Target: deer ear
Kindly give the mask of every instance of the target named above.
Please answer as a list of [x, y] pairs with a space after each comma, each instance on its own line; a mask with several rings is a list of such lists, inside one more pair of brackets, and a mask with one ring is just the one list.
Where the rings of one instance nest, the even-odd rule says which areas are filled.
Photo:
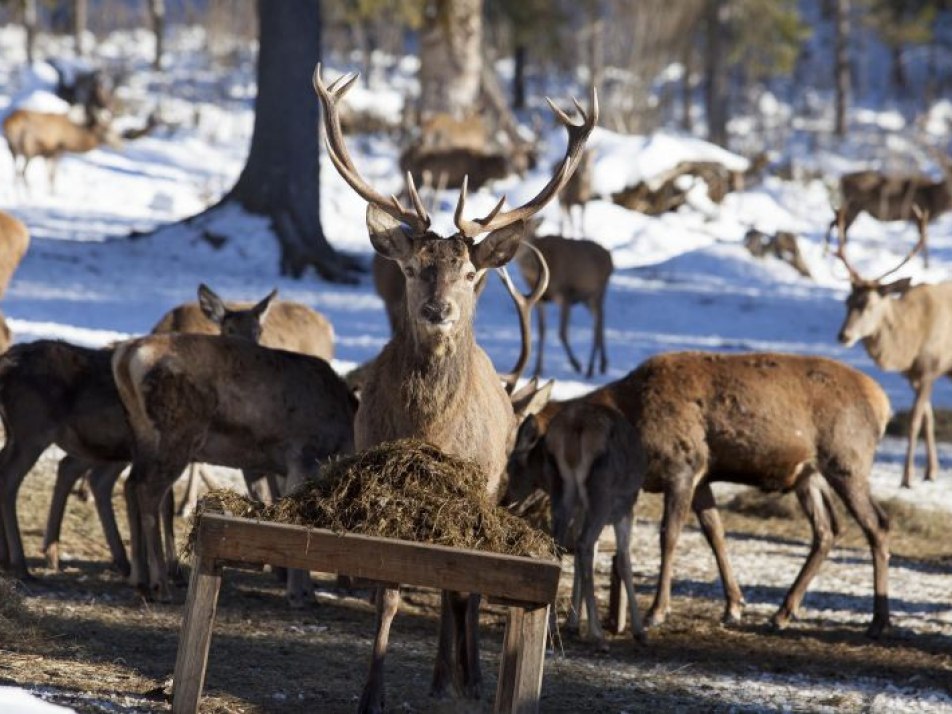
[[375, 250], [384, 257], [392, 260], [399, 261], [409, 257], [412, 249], [412, 240], [401, 223], [373, 204], [368, 204], [366, 220], [371, 242]]
[[905, 278], [886, 284], [878, 286], [877, 291], [880, 295], [894, 294], [893, 293], [901, 295], [905, 293], [911, 286], [911, 278]]
[[218, 295], [203, 283], [198, 286], [198, 303], [203, 314], [211, 321], [216, 324], [220, 325], [226, 311], [225, 305]]
[[252, 312], [259, 324], [263, 323], [267, 316], [273, 301], [277, 294], [277, 289], [273, 289], [269, 294], [252, 308]]
[[540, 432], [537, 418], [533, 415], [529, 415], [520, 425], [517, 434], [515, 446], [515, 450], [520, 452], [532, 450], [540, 438]]
[[551, 380], [539, 388], [532, 390], [531, 393], [521, 395], [517, 398], [513, 400], [513, 409], [518, 419], [528, 419], [539, 413], [549, 402], [554, 384], [554, 381]]
[[511, 225], [492, 232], [483, 240], [470, 249], [470, 256], [474, 266], [478, 269], [496, 268], [501, 267], [511, 260], [519, 246], [526, 231], [526, 224], [523, 219]]

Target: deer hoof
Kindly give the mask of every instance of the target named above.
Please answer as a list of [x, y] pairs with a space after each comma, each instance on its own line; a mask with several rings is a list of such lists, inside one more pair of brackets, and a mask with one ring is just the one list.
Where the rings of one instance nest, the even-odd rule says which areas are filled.
[[873, 620], [866, 631], [866, 636], [872, 639], [878, 639], [891, 633], [892, 627], [889, 619], [878, 616], [874, 616]]
[[664, 624], [667, 615], [659, 610], [651, 609], [645, 617], [644, 626], [646, 630], [659, 627]]
[[59, 552], [58, 543], [54, 542], [48, 545], [45, 549], [45, 554], [47, 566], [50, 570], [59, 572], [60, 568]]

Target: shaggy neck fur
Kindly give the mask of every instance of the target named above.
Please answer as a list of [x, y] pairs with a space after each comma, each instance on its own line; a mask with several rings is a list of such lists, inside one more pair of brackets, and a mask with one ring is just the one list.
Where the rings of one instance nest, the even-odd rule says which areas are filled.
[[[917, 321], [913, 319], [910, 325], [910, 311], [897, 310], [897, 303], [903, 302], [905, 297], [898, 300], [890, 299], [885, 309], [881, 323], [875, 333], [862, 340], [870, 356], [880, 368], [892, 371], [905, 371], [911, 368], [918, 354], [920, 346], [917, 336]], [[901, 313], [906, 319], [900, 318]]]

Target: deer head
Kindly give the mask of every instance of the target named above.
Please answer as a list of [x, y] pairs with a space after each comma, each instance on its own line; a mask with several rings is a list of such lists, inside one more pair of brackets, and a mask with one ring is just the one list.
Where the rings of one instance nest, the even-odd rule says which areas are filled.
[[263, 323], [267, 315], [273, 300], [277, 294], [277, 290], [273, 290], [264, 298], [249, 309], [235, 310], [230, 310], [216, 293], [203, 283], [198, 286], [198, 302], [203, 314], [212, 322], [218, 325], [223, 336], [235, 336], [251, 340], [256, 343], [260, 342]]
[[876, 278], [872, 279], [862, 277], [847, 259], [845, 251], [846, 243], [845, 208], [837, 209], [838, 243], [836, 255], [848, 270], [852, 290], [846, 300], [847, 314], [838, 336], [839, 341], [849, 348], [863, 338], [870, 337], [878, 331], [890, 307], [891, 296], [903, 296], [911, 284], [911, 278], [905, 278], [886, 283], [882, 280], [900, 269], [914, 257], [925, 245], [927, 237], [928, 212], [920, 210], [918, 206], [912, 206], [919, 232], [919, 239], [914, 247], [899, 264]]
[[[484, 272], [490, 268], [501, 268], [512, 259], [526, 231], [526, 222], [564, 187], [578, 164], [586, 141], [598, 117], [597, 97], [593, 88], [589, 113], [575, 102], [583, 120], [578, 124], [549, 100], [558, 120], [567, 129], [569, 140], [565, 157], [538, 195], [520, 207], [503, 212], [505, 197], [484, 217], [470, 220], [464, 217], [468, 179], [464, 179], [455, 213], [456, 233], [444, 238], [430, 230], [431, 221], [409, 173], [406, 178], [411, 207], [406, 208], [396, 196], [386, 197], [367, 184], [358, 173], [343, 141], [338, 104], [357, 78], [356, 74], [343, 76], [325, 86], [318, 64], [312, 82], [323, 106], [326, 144], [331, 161], [347, 183], [368, 202], [367, 225], [373, 247], [382, 256], [397, 263], [406, 277], [404, 326], [416, 342], [436, 348], [437, 353], [449, 351], [459, 342], [461, 334], [471, 332], [476, 286]], [[476, 238], [484, 233], [486, 237], [477, 243]]]

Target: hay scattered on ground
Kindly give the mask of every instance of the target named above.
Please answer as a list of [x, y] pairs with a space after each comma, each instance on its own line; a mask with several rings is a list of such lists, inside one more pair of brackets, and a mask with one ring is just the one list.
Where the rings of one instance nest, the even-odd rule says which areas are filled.
[[201, 513], [218, 512], [241, 517], [327, 529], [340, 533], [354, 533], [514, 555], [551, 558], [557, 550], [551, 538], [490, 501], [485, 492], [486, 477], [476, 463], [445, 454], [433, 446], [417, 440], [403, 440], [381, 444], [358, 454], [330, 462], [322, 469], [318, 479], [270, 506], [265, 506], [235, 492], [218, 490], [210, 492], [199, 503], [186, 549], [193, 547]]
[[768, 493], [754, 489], [749, 489], [736, 494], [724, 507], [730, 511], [755, 518], [768, 519], [772, 518], [788, 520], [802, 518], [802, 512], [794, 493]]
[[15, 645], [25, 646], [36, 641], [40, 637], [34, 619], [26, 608], [20, 586], [16, 580], [0, 575], [0, 641], [6, 649]]

